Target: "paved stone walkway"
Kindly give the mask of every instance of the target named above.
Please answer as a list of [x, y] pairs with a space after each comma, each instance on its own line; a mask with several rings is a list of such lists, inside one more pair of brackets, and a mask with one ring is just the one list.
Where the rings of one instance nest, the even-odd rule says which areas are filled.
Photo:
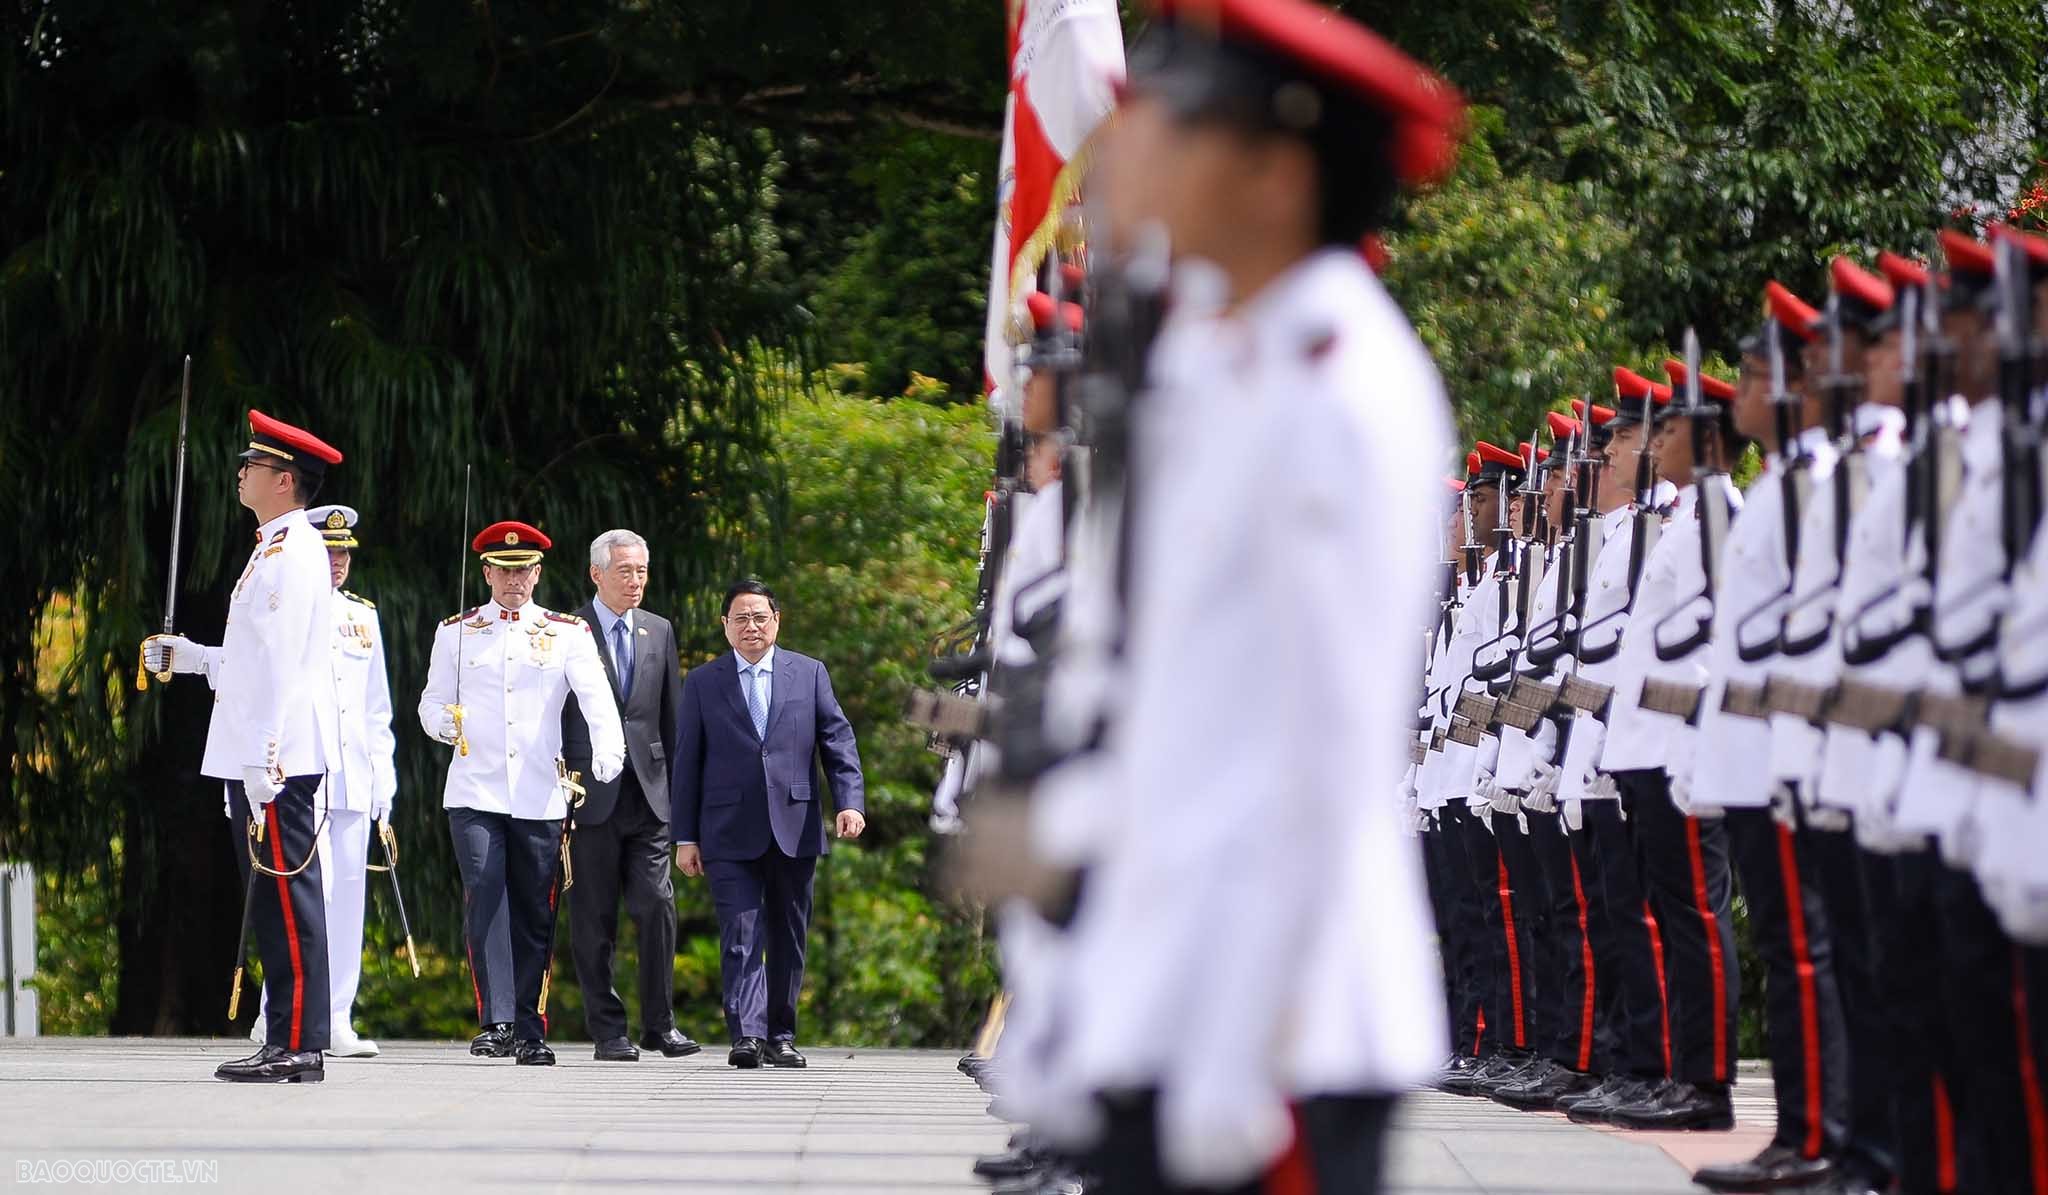
[[[983, 1192], [968, 1170], [974, 1156], [1002, 1148], [1008, 1130], [985, 1114], [986, 1097], [954, 1069], [955, 1053], [812, 1048], [810, 1070], [737, 1072], [724, 1065], [722, 1049], [684, 1060], [600, 1065], [572, 1045], [552, 1071], [468, 1058], [457, 1044], [390, 1042], [379, 1060], [330, 1060], [325, 1084], [232, 1086], [210, 1079], [214, 1064], [247, 1051], [246, 1043], [179, 1039], [33, 1039], [0, 1042], [0, 1186], [115, 1179], [100, 1190], [153, 1181], [290, 1195], [397, 1190], [553, 1191], [587, 1187], [662, 1188], [685, 1192]], [[1744, 1156], [1767, 1138], [1768, 1087], [1751, 1078], [1739, 1110], [1745, 1125], [1732, 1135], [1625, 1135], [1572, 1126], [1560, 1116], [1523, 1114], [1480, 1100], [1426, 1093], [1408, 1101], [1393, 1146], [1393, 1192], [1403, 1195], [1659, 1195], [1694, 1191], [1686, 1176], [1699, 1161]]]

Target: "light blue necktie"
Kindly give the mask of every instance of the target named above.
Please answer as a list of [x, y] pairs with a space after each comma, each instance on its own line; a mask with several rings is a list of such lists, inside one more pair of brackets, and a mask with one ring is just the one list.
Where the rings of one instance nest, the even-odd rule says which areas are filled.
[[742, 670], [745, 675], [748, 709], [758, 737], [765, 741], [765, 734], [767, 722], [767, 712], [760, 685], [764, 675], [756, 665], [748, 665]]
[[633, 666], [626, 621], [622, 618], [614, 622], [613, 629], [615, 664], [619, 679], [621, 695], [631, 695]]

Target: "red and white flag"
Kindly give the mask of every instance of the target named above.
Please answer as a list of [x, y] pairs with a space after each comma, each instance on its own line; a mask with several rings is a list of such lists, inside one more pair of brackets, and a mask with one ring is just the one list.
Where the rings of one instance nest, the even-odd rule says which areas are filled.
[[999, 172], [998, 210], [991, 255], [991, 276], [986, 326], [985, 381], [992, 403], [1010, 378], [1009, 324], [1018, 316], [1035, 274], [1056, 242], [1064, 214], [1077, 195], [1091, 139], [1115, 104], [1115, 91], [1126, 73], [1122, 35], [1116, 0], [1007, 0], [1009, 80]]

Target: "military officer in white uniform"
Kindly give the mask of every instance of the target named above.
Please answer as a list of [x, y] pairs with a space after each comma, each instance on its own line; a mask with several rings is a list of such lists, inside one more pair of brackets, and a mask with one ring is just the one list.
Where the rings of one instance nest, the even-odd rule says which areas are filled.
[[[307, 510], [306, 520], [319, 531], [327, 551], [332, 592], [332, 667], [337, 701], [339, 764], [328, 777], [320, 798], [327, 822], [319, 840], [326, 904], [331, 1007], [330, 1056], [373, 1057], [380, 1051], [375, 1041], [358, 1036], [352, 1024], [352, 1007], [359, 986], [370, 849], [376, 823], [387, 822], [397, 785], [391, 698], [381, 629], [374, 603], [343, 588], [350, 573], [359, 515], [350, 506], [330, 505]], [[251, 1036], [261, 1042], [265, 1019], [260, 1015]]]
[[464, 935], [482, 1032], [470, 1043], [473, 1056], [514, 1057], [521, 1065], [554, 1065], [554, 1055], [545, 1042], [548, 975], [566, 846], [565, 823], [579, 786], [561, 759], [561, 722], [565, 700], [572, 691], [590, 729], [593, 775], [606, 782], [618, 776], [624, 764], [624, 736], [596, 642], [580, 618], [546, 610], [532, 600], [549, 538], [528, 524], [506, 521], [486, 527], [473, 541], [493, 600], [443, 621], [435, 636], [429, 679], [418, 705], [419, 722], [431, 737], [455, 747], [443, 793], [465, 891]]
[[215, 1076], [228, 1081], [320, 1081], [330, 1034], [329, 981], [321, 864], [316, 847], [320, 818], [316, 792], [338, 759], [334, 689], [328, 656], [330, 596], [325, 551], [303, 512], [329, 466], [341, 462], [341, 453], [307, 431], [251, 410], [251, 442], [242, 454], [237, 496], [258, 519], [255, 546], [233, 590], [223, 644], [211, 650], [180, 636], [153, 637], [145, 643], [145, 664], [152, 669], [208, 675], [216, 695], [200, 772], [226, 782], [236, 858], [246, 877], [255, 860], [252, 911], [268, 1001], [266, 1042], [249, 1058], [221, 1064]]
[[1137, 415], [1126, 649], [1105, 748], [1118, 799], [1073, 930], [1076, 970], [1090, 979], [1086, 998], [1069, 1002], [1060, 1068], [1105, 1104], [1104, 1191], [1231, 1188], [1282, 1172], [1331, 1192], [1375, 1192], [1392, 1098], [1433, 1074], [1446, 1055], [1445, 1011], [1417, 849], [1402, 830], [1396, 796], [1415, 704], [1401, 677], [1419, 676], [1435, 575], [1434, 521], [1387, 516], [1436, 488], [1451, 447], [1447, 402], [1427, 353], [1356, 247], [1388, 218], [1396, 189], [1448, 166], [1462, 107], [1451, 89], [1364, 29], [1304, 0], [1225, 0], [1160, 10], [1132, 57], [1131, 89], [1097, 165], [1109, 241], [1132, 245], [1143, 230], [1163, 230], [1179, 264], [1199, 260], [1219, 272], [1221, 307], [1176, 307], [1151, 356], [1160, 384]]

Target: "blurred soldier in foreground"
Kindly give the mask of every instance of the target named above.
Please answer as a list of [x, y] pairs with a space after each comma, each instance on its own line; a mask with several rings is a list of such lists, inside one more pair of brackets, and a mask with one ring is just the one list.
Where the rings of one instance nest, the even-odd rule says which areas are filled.
[[1124, 651], [1101, 756], [1103, 845], [1073, 926], [1073, 967], [1090, 978], [1085, 1000], [1068, 993], [1058, 1077], [1101, 1109], [1094, 1192], [1248, 1190], [1277, 1175], [1311, 1176], [1319, 1192], [1375, 1192], [1394, 1095], [1430, 1077], [1446, 1051], [1444, 1009], [1418, 855], [1394, 799], [1413, 710], [1402, 679], [1422, 670], [1415, 628], [1430, 621], [1437, 531], [1427, 519], [1388, 517], [1433, 486], [1451, 445], [1446, 402], [1431, 360], [1358, 251], [1362, 239], [1386, 222], [1397, 187], [1439, 175], [1454, 154], [1462, 106], [1450, 88], [1363, 28], [1299, 0], [1167, 3], [1132, 59], [1132, 85], [1095, 179], [1113, 246], [1165, 235], [1175, 255], [1174, 310], [1155, 347], [1133, 437]]

